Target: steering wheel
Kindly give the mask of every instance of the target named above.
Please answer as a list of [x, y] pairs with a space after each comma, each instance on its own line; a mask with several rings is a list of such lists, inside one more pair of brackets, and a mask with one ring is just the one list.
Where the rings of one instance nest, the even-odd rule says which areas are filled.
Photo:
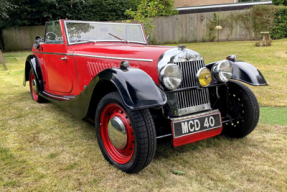
[[46, 35], [47, 39], [50, 40], [56, 40], [58, 36], [53, 32], [48, 32]]

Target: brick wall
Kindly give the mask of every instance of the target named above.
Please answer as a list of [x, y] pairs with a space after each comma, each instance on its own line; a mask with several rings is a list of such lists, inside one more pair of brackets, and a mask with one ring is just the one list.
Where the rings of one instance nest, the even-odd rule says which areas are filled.
[[221, 4], [231, 3], [238, 2], [238, 0], [175, 0], [175, 7], [182, 7], [193, 6], [204, 5]]

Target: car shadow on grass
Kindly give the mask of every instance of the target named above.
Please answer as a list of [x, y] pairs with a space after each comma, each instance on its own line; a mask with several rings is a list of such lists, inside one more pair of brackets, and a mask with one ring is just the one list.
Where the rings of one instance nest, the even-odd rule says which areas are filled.
[[[167, 159], [178, 156], [184, 156], [185, 153], [198, 153], [205, 152], [211, 149], [217, 151], [223, 151], [227, 148], [234, 147], [234, 148], [239, 147], [244, 148], [249, 146], [249, 142], [253, 142], [247, 138], [241, 139], [232, 139], [222, 136], [218, 136], [193, 143], [186, 145], [178, 147], [173, 147], [172, 142], [172, 137], [157, 140], [157, 147], [154, 159], [157, 160], [162, 160]], [[38, 110], [43, 110], [44, 107], [48, 117], [52, 113], [59, 118], [56, 123], [65, 125], [68, 129], [77, 131], [81, 140], [88, 140], [93, 141], [97, 146], [97, 142], [94, 125], [92, 121], [82, 119], [78, 119], [66, 111], [50, 102], [39, 105], [35, 101], [35, 105], [33, 105], [33, 109], [38, 108]], [[27, 98], [27, 93], [22, 93], [18, 96], [22, 98]], [[64, 134], [64, 130], [59, 129], [58, 131], [62, 131], [61, 135]], [[71, 124], [73, 126], [68, 126]]]
[[234, 139], [226, 137], [222, 135], [221, 135], [214, 137], [189, 144], [177, 147], [172, 146], [172, 138], [173, 137], [160, 140], [158, 140], [156, 153], [154, 158], [159, 160], [160, 159], [167, 159], [171, 157], [172, 156], [176, 156], [187, 153], [197, 153], [206, 151], [211, 149], [214, 150], [225, 150], [228, 148], [234, 148], [238, 147], [242, 148], [246, 148], [249, 146], [250, 142], [254, 145], [253, 141], [247, 138], [239, 139]]

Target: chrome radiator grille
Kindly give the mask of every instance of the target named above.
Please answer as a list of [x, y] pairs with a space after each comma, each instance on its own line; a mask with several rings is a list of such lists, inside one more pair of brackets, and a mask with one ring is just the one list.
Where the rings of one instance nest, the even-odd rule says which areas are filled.
[[205, 104], [209, 104], [210, 102], [208, 89], [197, 90], [195, 89], [193, 90], [183, 91], [175, 93], [177, 94], [178, 102], [178, 108], [180, 109], [189, 108], [195, 106], [203, 105]]
[[[207, 110], [211, 108], [210, 103], [209, 92], [207, 88], [203, 88], [205, 89], [193, 89], [185, 91], [181, 91], [176, 93], [179, 112], [180, 115], [182, 115], [199, 111]], [[197, 86], [199, 85], [197, 79], [196, 75], [199, 69], [206, 66], [203, 60], [198, 60], [200, 61], [192, 61], [176, 63], [181, 69], [183, 74], [183, 81], [180, 87], [178, 88], [185, 88]]]
[[180, 87], [178, 88], [184, 88], [196, 86], [198, 85], [196, 75], [199, 69], [206, 66], [203, 60], [198, 60], [200, 61], [194, 61], [182, 62], [176, 63], [180, 68], [182, 70], [183, 76], [183, 81]]

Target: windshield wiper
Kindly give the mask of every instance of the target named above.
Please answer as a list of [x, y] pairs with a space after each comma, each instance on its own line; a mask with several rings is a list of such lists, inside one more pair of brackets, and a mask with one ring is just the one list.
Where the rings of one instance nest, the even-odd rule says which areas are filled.
[[128, 41], [117, 36], [110, 33], [108, 33], [109, 35], [115, 37], [117, 39], [122, 40], [120, 41], [125, 41], [126, 43], [130, 43]]

